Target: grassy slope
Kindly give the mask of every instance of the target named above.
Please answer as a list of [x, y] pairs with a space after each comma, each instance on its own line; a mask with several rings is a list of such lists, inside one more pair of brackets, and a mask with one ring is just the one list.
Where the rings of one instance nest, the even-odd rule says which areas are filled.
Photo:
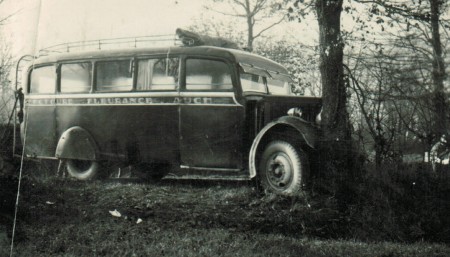
[[[318, 239], [304, 234], [322, 236], [340, 228], [333, 220], [333, 213], [323, 209], [307, 208], [305, 204], [287, 199], [280, 202], [269, 197], [261, 198], [254, 189], [244, 184], [203, 183], [167, 181], [157, 185], [149, 185], [132, 183], [102, 182], [91, 182], [85, 183], [69, 180], [53, 179], [43, 182], [27, 179], [23, 185], [19, 212], [18, 231], [14, 256], [450, 256], [450, 248], [444, 245], [423, 243], [407, 244], [382, 242], [378, 243], [368, 243], [353, 241]], [[114, 217], [108, 212], [117, 209], [123, 217]], [[5, 249], [0, 249], [0, 256], [5, 256]], [[144, 220], [137, 225], [138, 218]]]

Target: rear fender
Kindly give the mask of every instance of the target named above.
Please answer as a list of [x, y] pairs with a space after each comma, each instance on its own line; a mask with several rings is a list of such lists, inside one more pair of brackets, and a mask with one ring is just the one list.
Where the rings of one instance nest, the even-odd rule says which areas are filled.
[[77, 127], [72, 127], [65, 131], [61, 136], [58, 142], [55, 154], [56, 158], [70, 159], [89, 160], [98, 160], [98, 147], [93, 138], [86, 130], [80, 127], [76, 126]]
[[250, 178], [254, 178], [257, 174], [256, 161], [257, 154], [262, 146], [261, 147], [261, 142], [279, 129], [287, 128], [298, 132], [299, 140], [311, 148], [315, 150], [318, 132], [317, 128], [313, 127], [310, 123], [302, 119], [296, 117], [288, 116], [283, 116], [276, 120], [269, 123], [264, 127], [260, 131], [255, 138], [252, 144], [249, 155], [249, 168]]

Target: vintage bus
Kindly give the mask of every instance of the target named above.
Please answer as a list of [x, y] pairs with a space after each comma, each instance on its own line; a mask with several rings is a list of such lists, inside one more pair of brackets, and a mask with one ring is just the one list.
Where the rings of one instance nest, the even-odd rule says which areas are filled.
[[172, 46], [166, 47], [111, 50], [57, 54], [37, 58], [28, 69], [25, 91], [24, 120], [21, 125], [21, 133], [26, 157], [53, 159], [63, 161], [70, 175], [81, 180], [91, 179], [107, 172], [110, 165], [130, 166], [155, 179], [166, 175], [182, 178], [200, 178], [259, 179], [264, 188], [282, 194], [293, 194], [301, 190], [304, 176], [309, 172], [308, 159], [315, 146], [318, 130], [315, 121], [321, 109], [321, 98], [298, 96], [291, 93], [290, 78], [286, 69], [279, 64], [263, 57], [243, 51], [209, 46]]

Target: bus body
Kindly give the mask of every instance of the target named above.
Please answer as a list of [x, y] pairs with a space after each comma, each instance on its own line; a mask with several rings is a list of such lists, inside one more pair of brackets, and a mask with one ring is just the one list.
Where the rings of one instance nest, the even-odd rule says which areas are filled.
[[[122, 165], [145, 166], [149, 174], [155, 171], [144, 165], [154, 164], [170, 166], [170, 174], [180, 177], [238, 178], [250, 179], [258, 175], [265, 148], [275, 141], [285, 142], [300, 149], [303, 155], [314, 148], [318, 132], [315, 120], [321, 109], [321, 99], [317, 98], [292, 95], [289, 84], [290, 80], [287, 70], [279, 64], [260, 56], [242, 51], [208, 46], [192, 47], [169, 47], [58, 54], [38, 58], [28, 70], [25, 99], [25, 120], [21, 127], [25, 153], [27, 157], [57, 159], [70, 161], [72, 174], [81, 179], [91, 178], [98, 170], [93, 164], [118, 163]], [[294, 169], [282, 171], [289, 179], [279, 177], [280, 168], [297, 161], [286, 152], [286, 158], [268, 164], [273, 170], [271, 179], [283, 186], [295, 173]]]

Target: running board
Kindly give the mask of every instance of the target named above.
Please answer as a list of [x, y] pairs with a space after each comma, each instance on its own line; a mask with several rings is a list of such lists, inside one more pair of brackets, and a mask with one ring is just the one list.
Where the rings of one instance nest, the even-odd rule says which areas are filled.
[[212, 175], [208, 176], [198, 175], [193, 175], [189, 174], [183, 175], [179, 175], [171, 173], [170, 173], [163, 177], [165, 178], [162, 179], [166, 179], [187, 180], [221, 180], [226, 181], [224, 180], [233, 181], [250, 181], [251, 179], [249, 176], [243, 175], [228, 176]]
[[164, 178], [179, 179], [188, 179], [211, 180], [235, 180], [246, 181], [251, 180], [248, 171], [240, 169], [227, 168], [193, 167], [184, 165], [180, 165], [180, 169], [168, 173]]
[[180, 165], [180, 168], [183, 169], [195, 170], [204, 171], [211, 171], [228, 172], [239, 172], [242, 170], [238, 169], [222, 168], [217, 168], [199, 167], [193, 167], [184, 165]]

